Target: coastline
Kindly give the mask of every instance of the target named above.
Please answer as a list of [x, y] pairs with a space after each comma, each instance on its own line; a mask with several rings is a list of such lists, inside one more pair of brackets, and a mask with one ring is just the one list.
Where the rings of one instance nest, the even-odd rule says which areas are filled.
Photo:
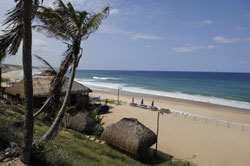
[[[159, 96], [149, 95], [137, 93], [126, 92], [121, 90], [119, 96], [120, 100], [129, 103], [132, 101], [132, 97], [134, 97], [135, 101], [135, 103], [140, 104], [142, 97], [144, 101], [144, 104], [150, 106], [153, 99], [155, 103], [155, 106], [162, 108], [167, 108], [171, 110], [175, 110], [183, 112], [187, 112], [192, 114], [194, 115], [203, 116], [211, 119], [218, 120], [222, 120], [231, 122], [236, 123], [244, 123], [249, 124], [250, 114], [250, 110], [232, 107], [220, 105], [210, 103], [198, 102], [200, 101], [187, 100], [175, 98]], [[99, 96], [103, 99], [110, 99], [117, 100], [117, 91], [100, 90], [92, 89], [93, 91], [92, 96]]]

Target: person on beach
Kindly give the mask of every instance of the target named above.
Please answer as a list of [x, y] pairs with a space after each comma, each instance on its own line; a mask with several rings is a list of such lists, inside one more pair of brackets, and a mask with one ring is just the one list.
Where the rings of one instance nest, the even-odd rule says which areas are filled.
[[151, 106], [154, 107], [154, 101], [153, 99]]
[[134, 97], [132, 97], [132, 103], [134, 103]]
[[142, 97], [141, 104], [142, 106], [144, 103], [143, 98]]

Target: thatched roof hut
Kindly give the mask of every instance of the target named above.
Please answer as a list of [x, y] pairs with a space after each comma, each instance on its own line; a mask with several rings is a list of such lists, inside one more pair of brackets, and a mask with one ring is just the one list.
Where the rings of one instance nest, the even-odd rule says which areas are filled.
[[[33, 84], [33, 105], [38, 108], [42, 106], [47, 97], [49, 97], [50, 93], [51, 82], [54, 77], [54, 74], [49, 72], [44, 72], [41, 74], [34, 75], [32, 76]], [[81, 110], [88, 107], [89, 101], [89, 93], [93, 91], [92, 90], [79, 83], [75, 82], [73, 82], [72, 89], [71, 91], [69, 105], [71, 106], [75, 106], [76, 110]], [[5, 89], [6, 98], [11, 101], [17, 104], [24, 104], [24, 80], [21, 80], [12, 86]], [[68, 86], [69, 79], [65, 77], [65, 79], [64, 83], [62, 87], [60, 96], [63, 97], [65, 96]]]
[[[36, 97], [48, 97], [50, 93], [51, 82], [54, 76], [50, 74], [48, 74], [44, 73], [46, 74], [41, 74], [33, 75], [33, 96]], [[6, 88], [5, 93], [10, 94], [14, 96], [18, 95], [21, 97], [19, 98], [24, 98], [24, 80], [20, 80], [22, 81], [15, 83], [15, 85], [10, 87]], [[87, 93], [92, 92], [91, 89], [88, 88], [79, 83], [75, 82], [73, 82], [72, 91], [71, 89], [71, 94]], [[64, 78], [66, 79], [63, 86], [61, 91], [61, 95], [64, 96], [66, 93], [69, 80], [68, 78]]]
[[131, 154], [136, 155], [140, 154], [146, 150], [155, 143], [156, 143], [157, 137], [155, 133], [148, 128], [146, 127], [142, 124], [136, 119], [132, 118], [123, 118], [123, 119], [116, 123], [105, 129], [101, 136], [101, 138], [109, 144], [122, 150]]

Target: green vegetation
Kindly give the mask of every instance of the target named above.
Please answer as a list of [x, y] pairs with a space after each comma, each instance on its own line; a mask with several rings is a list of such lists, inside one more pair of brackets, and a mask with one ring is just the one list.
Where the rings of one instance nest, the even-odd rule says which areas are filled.
[[108, 104], [112, 104], [121, 105], [121, 101], [117, 102], [119, 101], [112, 99], [103, 99], [102, 102], [104, 102]]
[[102, 116], [98, 114], [99, 110], [97, 108], [96, 110], [92, 112], [92, 116], [94, 117], [97, 122], [96, 126], [93, 128], [93, 135], [98, 136], [96, 137], [100, 137], [103, 131], [104, 131], [104, 127], [102, 126], [106, 123], [103, 122], [103, 116]]
[[[59, 128], [57, 133], [53, 140], [49, 141], [44, 145], [40, 144], [33, 146], [33, 151], [32, 155], [33, 163], [37, 166], [47, 166], [51, 165], [62, 166], [83, 166], [87, 165], [94, 166], [115, 166], [120, 165], [124, 166], [129, 165], [137, 166], [146, 165], [165, 166], [170, 165], [167, 161], [159, 157], [157, 158], [152, 158], [142, 162], [137, 161], [118, 151], [114, 149], [107, 145], [104, 145], [88, 140], [85, 134], [69, 129]], [[19, 121], [22, 119], [24, 107], [9, 104], [5, 104], [5, 101], [0, 101], [0, 122], [9, 121]], [[35, 120], [34, 142], [38, 142], [38, 141], [48, 129], [50, 125], [48, 122], [44, 122], [43, 118], [41, 115]], [[188, 166], [187, 162], [179, 161], [175, 161], [171, 164], [174, 166]], [[1, 129], [0, 132], [0, 143], [2, 139], [1, 136]]]

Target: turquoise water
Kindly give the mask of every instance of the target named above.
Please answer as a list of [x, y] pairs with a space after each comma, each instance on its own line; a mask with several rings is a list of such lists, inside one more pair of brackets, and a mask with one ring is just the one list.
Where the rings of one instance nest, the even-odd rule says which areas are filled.
[[92, 88], [101, 89], [118, 89], [120, 86], [124, 91], [140, 93], [163, 96], [200, 101], [236, 107], [241, 108], [250, 109], [250, 73], [226, 73], [204, 72], [176, 72], [154, 71], [109, 71], [87, 70], [78, 70], [76, 74], [76, 81]]

